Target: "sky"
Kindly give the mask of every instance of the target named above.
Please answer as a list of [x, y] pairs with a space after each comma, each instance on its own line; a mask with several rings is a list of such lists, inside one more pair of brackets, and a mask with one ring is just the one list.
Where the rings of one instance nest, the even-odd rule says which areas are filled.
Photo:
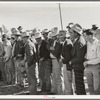
[[[59, 8], [58, 4], [59, 2], [25, 2], [0, 2], [0, 26], [2, 26], [2, 24], [6, 26], [8, 30], [13, 27], [17, 28], [20, 24], [25, 30], [31, 29], [38, 28], [41, 30], [46, 28], [50, 29], [56, 26], [57, 27], [60, 29], [61, 29], [60, 19], [59, 12]], [[91, 28], [92, 24], [97, 24], [100, 28], [100, 2], [60, 2], [61, 4], [61, 11], [62, 15], [63, 29], [66, 29], [66, 26], [71, 22], [75, 23], [79, 23], [83, 28]]]

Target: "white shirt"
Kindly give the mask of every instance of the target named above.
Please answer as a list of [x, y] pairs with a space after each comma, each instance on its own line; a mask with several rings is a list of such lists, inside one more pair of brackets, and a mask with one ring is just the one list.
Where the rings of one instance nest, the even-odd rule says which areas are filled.
[[87, 51], [86, 58], [88, 61], [89, 59], [88, 64], [96, 64], [100, 63], [100, 45], [98, 40], [96, 38], [92, 44], [89, 42], [87, 42]]

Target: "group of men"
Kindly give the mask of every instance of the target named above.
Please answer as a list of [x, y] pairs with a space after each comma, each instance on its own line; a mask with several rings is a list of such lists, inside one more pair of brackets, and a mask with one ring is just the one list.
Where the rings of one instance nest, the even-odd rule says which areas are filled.
[[84, 29], [78, 24], [69, 23], [69, 24], [66, 28], [68, 29], [66, 30], [60, 30], [59, 31], [57, 27], [52, 28], [51, 30], [45, 29], [41, 32], [40, 30], [36, 29], [34, 30], [30, 33], [26, 31], [22, 33], [22, 28], [19, 32], [14, 28], [11, 29], [12, 34], [10, 37], [6, 34], [2, 35], [0, 38], [0, 68], [1, 72], [0, 78], [8, 84], [15, 84], [21, 86], [23, 86], [23, 82], [25, 77], [27, 77], [29, 85], [29, 91], [30, 95], [37, 95], [37, 87], [40, 86], [41, 90], [42, 91], [46, 92], [50, 92], [56, 95], [71, 95], [75, 94], [80, 95], [86, 95], [86, 91], [84, 81], [84, 76], [86, 77], [90, 95], [96, 95], [100, 94], [100, 29], [95, 25], [94, 24], [92, 29]]

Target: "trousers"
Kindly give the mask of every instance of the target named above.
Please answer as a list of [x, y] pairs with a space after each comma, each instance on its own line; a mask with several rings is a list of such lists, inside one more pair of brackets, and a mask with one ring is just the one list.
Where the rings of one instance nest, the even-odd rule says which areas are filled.
[[73, 94], [72, 83], [72, 71], [68, 71], [66, 67], [66, 64], [63, 64], [63, 72], [64, 86], [64, 92], [63, 90], [64, 95], [72, 95]]
[[90, 94], [91, 95], [96, 95], [100, 94], [100, 65], [98, 64], [94, 65], [87, 65], [86, 69], [85, 70], [87, 81]]
[[60, 62], [56, 59], [52, 59], [52, 85], [51, 92], [56, 93], [54, 94], [62, 95], [63, 94], [62, 85], [63, 84], [62, 81], [62, 74], [61, 69], [62, 65], [61, 62]]
[[36, 79], [35, 70], [36, 64], [31, 65], [30, 68], [26, 63], [26, 72], [28, 80], [29, 86], [29, 91], [30, 95], [36, 95], [37, 93], [37, 84]]
[[39, 74], [40, 80], [41, 78], [42, 85], [41, 90], [43, 91], [47, 90], [45, 91], [50, 91], [51, 87], [51, 82], [50, 77], [51, 73], [50, 68], [51, 67], [50, 64], [50, 60], [43, 60], [40, 65]]

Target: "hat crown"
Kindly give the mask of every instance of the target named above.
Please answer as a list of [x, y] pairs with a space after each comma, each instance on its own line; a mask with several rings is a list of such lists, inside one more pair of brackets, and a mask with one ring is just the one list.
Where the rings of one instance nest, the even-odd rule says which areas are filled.
[[51, 29], [51, 34], [50, 35], [51, 37], [54, 36], [58, 35], [58, 29], [59, 28], [55, 27]]
[[80, 34], [82, 34], [82, 27], [78, 24], [74, 24], [76, 25], [73, 25], [71, 29], [75, 31]]
[[23, 32], [22, 37], [29, 37], [30, 36], [28, 32]]

